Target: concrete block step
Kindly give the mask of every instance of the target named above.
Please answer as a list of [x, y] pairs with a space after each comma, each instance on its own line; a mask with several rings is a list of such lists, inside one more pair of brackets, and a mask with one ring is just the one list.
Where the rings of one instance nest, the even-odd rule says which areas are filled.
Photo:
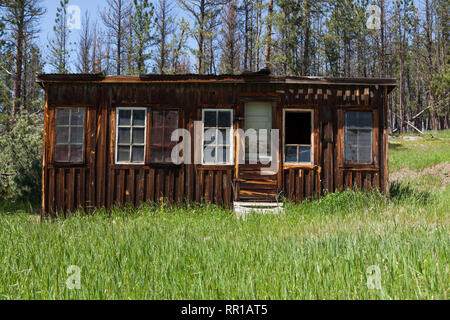
[[279, 214], [284, 212], [283, 204], [274, 202], [234, 202], [234, 210], [238, 218], [245, 218], [248, 214], [252, 213], [263, 214]]

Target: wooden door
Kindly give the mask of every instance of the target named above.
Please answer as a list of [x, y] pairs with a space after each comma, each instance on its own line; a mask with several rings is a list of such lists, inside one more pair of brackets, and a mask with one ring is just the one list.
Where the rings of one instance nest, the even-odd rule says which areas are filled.
[[[239, 164], [238, 173], [238, 181], [239, 184], [237, 201], [260, 202], [271, 202], [276, 201], [278, 190], [278, 175], [275, 171], [273, 175], [262, 175], [261, 169], [265, 167], [270, 167], [270, 162], [267, 164], [262, 164], [261, 160], [265, 161], [269, 161], [271, 156], [270, 143], [270, 132], [273, 127], [273, 104], [270, 102], [249, 102], [244, 104], [244, 112], [243, 127], [245, 131], [253, 129], [258, 133], [258, 139], [257, 154], [255, 155], [253, 150], [249, 149], [249, 138], [245, 144], [245, 164]], [[267, 129], [267, 135], [259, 135], [260, 130]], [[250, 163], [253, 154], [256, 158], [257, 164]], [[260, 149], [260, 143], [267, 146], [265, 151]]]

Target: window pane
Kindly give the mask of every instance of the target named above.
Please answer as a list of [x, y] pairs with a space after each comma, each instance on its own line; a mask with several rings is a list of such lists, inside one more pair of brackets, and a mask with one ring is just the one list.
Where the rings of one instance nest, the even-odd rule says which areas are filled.
[[230, 162], [231, 150], [229, 147], [219, 147], [218, 150], [218, 163], [228, 163]]
[[150, 161], [154, 163], [159, 163], [163, 162], [164, 158], [163, 149], [159, 147], [151, 147], [150, 150]]
[[232, 126], [231, 121], [231, 112], [229, 111], [219, 111], [218, 118], [218, 126], [221, 127], [230, 127]]
[[172, 128], [178, 128], [178, 111], [169, 111], [166, 113], [165, 122], [165, 127]]
[[69, 119], [70, 109], [62, 109], [58, 108], [60, 109], [56, 109], [56, 125], [68, 125], [69, 123]]
[[358, 139], [357, 138], [358, 134], [358, 130], [351, 129], [347, 129], [346, 134], [346, 138], [345, 136], [346, 142], [346, 144], [353, 145], [351, 146], [356, 146], [357, 144]]
[[72, 109], [71, 120], [71, 125], [84, 125], [84, 109], [79, 108], [77, 109]]
[[205, 147], [204, 149], [203, 160], [204, 158], [204, 163], [216, 163], [216, 147]]
[[155, 128], [162, 128], [164, 124], [164, 113], [161, 111], [153, 111], [152, 114], [152, 127]]
[[207, 127], [216, 127], [217, 125], [217, 121], [216, 117], [217, 113], [216, 111], [205, 111], [204, 114], [204, 126]]
[[345, 115], [345, 122], [347, 127], [358, 127], [358, 112], [346, 112]]
[[294, 162], [294, 163], [298, 162], [297, 155], [297, 146], [286, 146], [285, 151], [285, 161], [288, 162]]
[[84, 129], [85, 128], [79, 127], [71, 127], [71, 139], [70, 143], [76, 143], [80, 144], [83, 143]]
[[130, 130], [132, 129], [126, 128], [119, 128], [118, 135], [118, 143], [121, 144], [130, 144]]
[[372, 128], [373, 126], [373, 116], [372, 112], [346, 112], [345, 115], [345, 123], [347, 127], [356, 128]]
[[83, 149], [82, 145], [72, 145], [71, 148], [70, 158], [70, 162], [81, 162], [83, 158]]
[[133, 131], [133, 144], [144, 144], [145, 140], [145, 129], [143, 128], [134, 128]]
[[151, 137], [150, 146], [157, 146], [161, 147], [162, 146], [162, 142], [163, 136], [162, 137], [163, 132], [162, 128], [152, 128], [151, 131]]
[[56, 137], [56, 143], [58, 144], [62, 144], [62, 143], [66, 144], [69, 143], [69, 127], [56, 127], [55, 133]]
[[146, 111], [144, 110], [134, 110], [133, 113], [133, 125], [136, 126], [145, 126], [145, 119]]
[[164, 163], [172, 163], [171, 155], [172, 153], [172, 148], [166, 148], [164, 152]]
[[285, 144], [311, 144], [311, 112], [285, 112]]
[[216, 140], [216, 136], [217, 130], [215, 129], [205, 129], [204, 132], [204, 146], [212, 144], [216, 145], [217, 144]]
[[128, 146], [119, 146], [118, 149], [118, 161], [121, 162], [129, 162], [130, 160], [130, 147]]
[[119, 125], [130, 125], [131, 123], [131, 110], [119, 110]]
[[359, 119], [358, 123], [360, 128], [372, 128], [373, 124], [373, 119], [372, 121], [373, 115], [373, 113], [371, 112], [359, 112]]
[[230, 130], [228, 129], [220, 129], [219, 132], [218, 140], [218, 144], [229, 145], [230, 143]]
[[359, 130], [358, 134], [358, 143], [359, 147], [367, 147], [372, 145], [372, 134], [371, 130]]
[[355, 145], [350, 144], [346, 144], [345, 149], [345, 157], [346, 161], [355, 162], [358, 160], [357, 151], [357, 146]]
[[165, 148], [171, 144], [171, 137], [174, 130], [177, 130], [174, 128], [165, 128], [164, 131], [164, 135], [163, 140]]
[[300, 146], [299, 149], [299, 162], [307, 162], [307, 163], [311, 162], [311, 147], [307, 146]]
[[139, 147], [133, 146], [132, 149], [132, 162], [144, 162], [144, 147], [138, 146]]
[[55, 148], [55, 161], [58, 162], [68, 162], [69, 160], [69, 146], [67, 145], [56, 145]]
[[358, 151], [358, 157], [360, 162], [364, 162], [366, 163], [371, 162], [371, 154], [372, 148], [370, 147], [360, 147]]

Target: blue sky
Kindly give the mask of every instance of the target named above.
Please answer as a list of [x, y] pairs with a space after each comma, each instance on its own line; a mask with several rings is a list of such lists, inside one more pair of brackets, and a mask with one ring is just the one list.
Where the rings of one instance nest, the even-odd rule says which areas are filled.
[[[42, 0], [42, 5], [47, 11], [40, 21], [40, 31], [39, 42], [40, 46], [43, 50], [47, 50], [46, 46], [48, 42], [48, 39], [52, 37], [54, 24], [56, 15], [56, 10], [60, 3], [60, 0]], [[103, 26], [101, 21], [99, 11], [104, 9], [107, 5], [106, 0], [69, 0], [69, 6], [74, 5], [80, 7], [82, 17], [87, 10], [90, 14], [91, 22], [94, 22], [97, 18], [99, 26]], [[70, 42], [78, 41], [80, 33], [80, 30], [74, 30], [71, 31], [70, 38]], [[72, 66], [74, 61], [76, 61], [76, 52], [71, 53], [71, 58]], [[174, 8], [174, 14], [182, 16], [177, 10], [176, 5]], [[51, 72], [50, 68], [46, 66], [43, 72]], [[71, 72], [75, 72], [73, 66]], [[44, 52], [44, 57], [46, 56], [46, 52]]]
[[[56, 15], [56, 10], [59, 5], [60, 0], [43, 0], [42, 5], [47, 11], [45, 15], [41, 18], [40, 23], [40, 31], [41, 29], [39, 40], [40, 46], [45, 50], [47, 50], [46, 46], [48, 42], [48, 39], [52, 37], [53, 33], [53, 28]], [[99, 15], [99, 10], [103, 9], [106, 5], [106, 0], [70, 0], [68, 5], [75, 5], [79, 7], [83, 16], [85, 11], [89, 12], [91, 17], [91, 21], [94, 21]], [[78, 41], [80, 30], [72, 30], [70, 36], [71, 42]], [[71, 62], [75, 61], [76, 57], [76, 52], [72, 53]], [[44, 71], [49, 72], [51, 71], [47, 65]], [[73, 72], [76, 70], [70, 70]], [[44, 53], [44, 58], [46, 55]]]
[[[41, 28], [40, 41], [42, 43], [47, 41], [47, 36], [52, 34], [53, 30], [54, 21], [56, 16], [56, 10], [59, 5], [60, 0], [42, 0], [42, 6], [47, 9], [47, 13], [42, 17], [40, 26]], [[92, 20], [96, 19], [99, 14], [99, 9], [103, 9], [106, 5], [106, 0], [70, 0], [68, 5], [75, 5], [79, 6], [81, 10], [83, 15], [85, 11], [89, 12]], [[72, 36], [74, 39], [78, 37], [79, 33], [76, 29], [72, 31]]]

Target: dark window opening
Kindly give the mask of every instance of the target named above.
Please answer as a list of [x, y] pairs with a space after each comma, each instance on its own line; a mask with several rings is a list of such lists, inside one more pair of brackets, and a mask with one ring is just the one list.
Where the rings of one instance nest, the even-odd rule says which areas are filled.
[[285, 139], [284, 143], [285, 153], [285, 163], [312, 163], [312, 112], [305, 112], [285, 111]]

